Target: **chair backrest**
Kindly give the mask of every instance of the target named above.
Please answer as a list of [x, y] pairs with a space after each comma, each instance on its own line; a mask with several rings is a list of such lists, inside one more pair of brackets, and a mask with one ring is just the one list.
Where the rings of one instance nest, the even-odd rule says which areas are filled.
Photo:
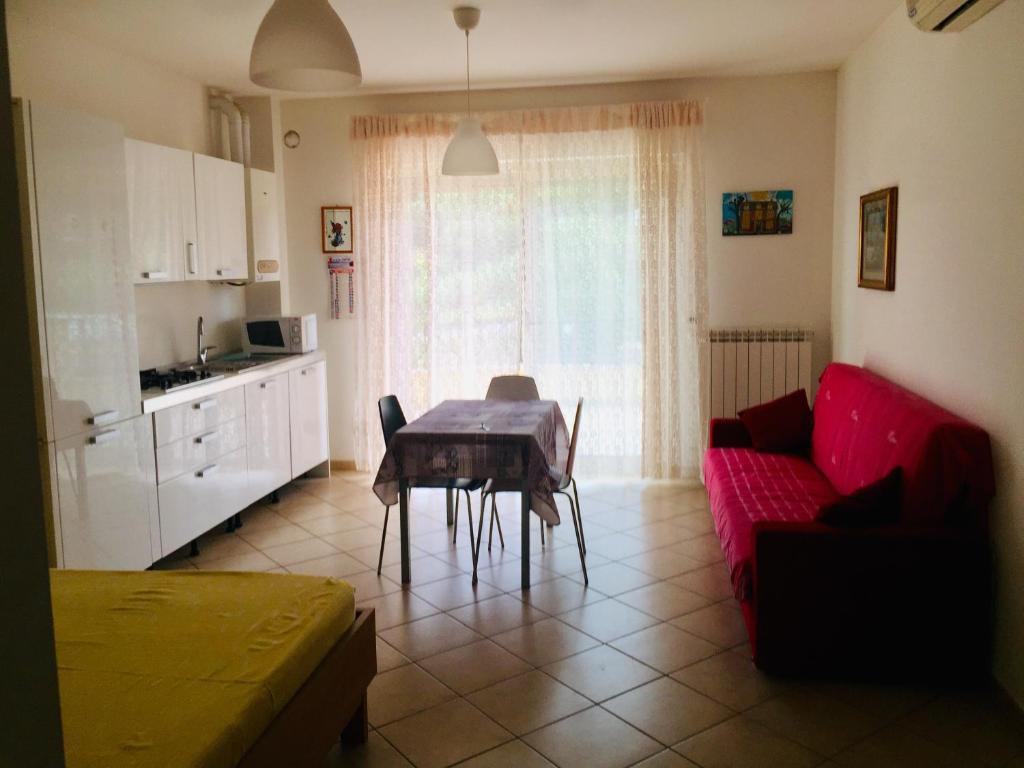
[[570, 442], [568, 456], [566, 464], [566, 476], [572, 478], [575, 457], [583, 402], [583, 398], [581, 396], [578, 400]]
[[407, 424], [406, 418], [397, 397], [392, 394], [379, 399], [378, 407], [385, 445], [389, 446], [393, 435], [401, 428]]
[[518, 375], [494, 376], [490, 382], [486, 395], [487, 400], [512, 400], [519, 401], [540, 399], [538, 388], [533, 377]]

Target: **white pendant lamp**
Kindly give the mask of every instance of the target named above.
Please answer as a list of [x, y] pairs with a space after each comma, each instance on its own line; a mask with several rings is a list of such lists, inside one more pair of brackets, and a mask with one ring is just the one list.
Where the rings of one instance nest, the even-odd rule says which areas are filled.
[[496, 155], [492, 146], [483, 133], [480, 122], [472, 117], [470, 104], [469, 49], [469, 32], [477, 26], [480, 16], [480, 11], [477, 7], [455, 7], [453, 14], [457, 27], [466, 33], [466, 94], [467, 98], [466, 117], [459, 121], [455, 133], [446, 150], [442, 165], [442, 174], [452, 176], [487, 175], [497, 174], [499, 170]]
[[252, 48], [250, 60], [250, 79], [256, 84], [274, 89], [298, 91], [334, 91], [348, 89], [361, 83], [361, 67], [355, 47], [345, 26], [327, 0], [275, 0], [259, 27]]

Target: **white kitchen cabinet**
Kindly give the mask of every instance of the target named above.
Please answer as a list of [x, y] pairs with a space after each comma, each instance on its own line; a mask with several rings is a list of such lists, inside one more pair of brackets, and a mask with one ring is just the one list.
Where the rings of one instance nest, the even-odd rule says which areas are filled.
[[245, 172], [247, 200], [248, 270], [254, 282], [271, 282], [280, 280], [280, 250], [276, 182], [274, 173], [248, 167]]
[[245, 386], [246, 433], [249, 469], [249, 484], [252, 502], [276, 490], [291, 480], [291, 451], [289, 381], [288, 373], [283, 373]]
[[219, 424], [243, 417], [245, 412], [245, 401], [243, 388], [238, 387], [207, 395], [197, 395], [195, 400], [160, 410], [155, 414], [156, 446], [163, 446], [179, 439], [201, 433], [214, 428]]
[[327, 403], [326, 364], [323, 360], [289, 371], [290, 422], [291, 436], [291, 472], [293, 479], [329, 459]]
[[109, 121], [36, 102], [17, 104], [19, 150], [24, 224], [31, 237], [35, 294], [42, 303], [37, 331], [43, 359], [38, 381], [45, 397], [47, 440], [60, 440], [100, 426], [105, 427], [139, 413], [140, 396], [134, 302], [127, 216], [124, 135], [121, 127]]
[[213, 461], [220, 456], [244, 446], [246, 442], [246, 429], [245, 420], [240, 417], [214, 426], [157, 448], [157, 475], [158, 483], [163, 484], [188, 471], [200, 467]]
[[246, 449], [242, 447], [230, 453], [218, 457], [160, 486], [158, 491], [162, 554], [166, 556], [245, 507], [249, 502]]
[[196, 203], [192, 152], [130, 139], [125, 139], [125, 150], [127, 181], [127, 196], [134, 283], [139, 284], [185, 280], [186, 263], [197, 258], [197, 234]]
[[59, 509], [59, 531], [64, 567], [84, 569], [144, 569], [159, 556], [160, 546], [151, 419], [141, 415], [131, 419], [55, 442], [55, 476]]
[[193, 157], [198, 237], [198, 263], [186, 265], [186, 279], [221, 280], [248, 280], [248, 249], [246, 231], [246, 211], [244, 169], [241, 164], [196, 153]]

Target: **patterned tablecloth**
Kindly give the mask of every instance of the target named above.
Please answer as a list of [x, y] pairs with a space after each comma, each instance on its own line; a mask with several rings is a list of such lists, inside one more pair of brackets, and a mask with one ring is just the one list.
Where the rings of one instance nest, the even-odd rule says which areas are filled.
[[556, 401], [446, 400], [398, 431], [393, 437], [379, 468], [373, 487], [378, 498], [386, 505], [398, 504], [399, 479], [465, 478], [521, 481], [525, 474], [531, 493], [531, 508], [548, 523], [558, 524], [560, 520], [552, 492], [557, 489], [557, 472], [564, 469], [568, 451], [568, 430]]

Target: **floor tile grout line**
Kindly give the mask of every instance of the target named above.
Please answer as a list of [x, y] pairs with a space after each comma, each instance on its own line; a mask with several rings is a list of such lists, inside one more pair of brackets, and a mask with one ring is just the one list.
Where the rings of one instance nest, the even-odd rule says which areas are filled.
[[[497, 748], [509, 742], [520, 738], [499, 723], [478, 707], [465, 696], [456, 694], [455, 698], [436, 704], [387, 724], [391, 725], [416, 716], [435, 708], [447, 705], [455, 701], [461, 701], [473, 708], [482, 716], [509, 734], [510, 738], [505, 740], [494, 746], [469, 756], [457, 762], [463, 762], [484, 753]], [[412, 764], [416, 765], [412, 758], [401, 752], [393, 743], [392, 746]], [[429, 675], [430, 673], [425, 670], [421, 670]], [[388, 739], [382, 733], [382, 738]], [[459, 763], [452, 763], [451, 765], [456, 765]]]
[[[852, 742], [827, 759], [832, 759], [875, 737], [882, 732], [910, 718], [914, 714], [924, 709], [940, 697], [932, 698], [885, 722], [879, 727], [863, 737]], [[842, 700], [825, 692], [817, 692], [822, 696], [850, 707], [864, 714], [870, 714], [860, 707]], [[909, 732], [914, 736], [942, 750], [944, 746], [925, 735], [910, 728]], [[1016, 756], [1012, 756], [1008, 762], [1012, 762]]]

